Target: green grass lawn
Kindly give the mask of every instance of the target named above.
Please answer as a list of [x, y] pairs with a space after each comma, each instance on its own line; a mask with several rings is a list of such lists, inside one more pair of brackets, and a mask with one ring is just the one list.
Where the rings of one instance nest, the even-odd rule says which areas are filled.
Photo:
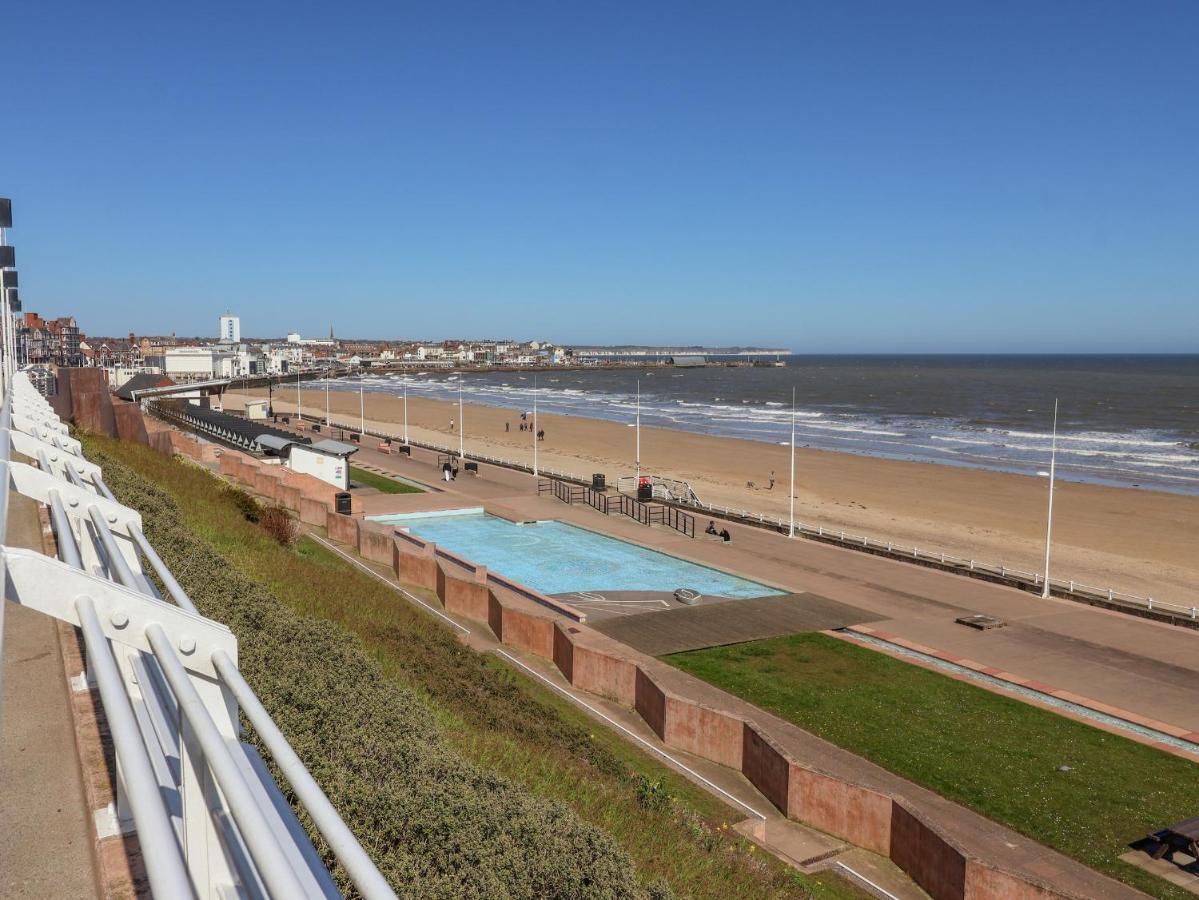
[[668, 656], [666, 661], [861, 756], [1103, 872], [1159, 897], [1182, 898], [1194, 896], [1117, 859], [1129, 843], [1178, 820], [1199, 815], [1199, 765], [1044, 710], [823, 634], [802, 634]]
[[[459, 644], [447, 629], [384, 585], [307, 538], [290, 547], [281, 546], [244, 516], [245, 495], [226, 487], [216, 490], [212, 476], [201, 468], [165, 458], [139, 446], [87, 438], [87, 455], [105, 466], [106, 479], [119, 496], [137, 499], [137, 487], [117, 477], [118, 461], [171, 497], [144, 511], [147, 532], [180, 580], [201, 587], [211, 580], [211, 566], [199, 571], [158, 539], [181, 526], [218, 552], [231, 572], [260, 586], [278, 605], [322, 627], [332, 627], [354, 639], [370, 657], [380, 677], [418, 698], [435, 724], [439, 741], [470, 765], [541, 802], [564, 805], [577, 820], [615, 842], [635, 867], [637, 882], [647, 887], [662, 885], [679, 897], [861, 898], [858, 889], [833, 875], [801, 876], [738, 837], [730, 827], [742, 817], [714, 797], [633, 747], [560, 697], [511, 670], [493, 656], [480, 654]], [[465, 846], [478, 839], [500, 846], [533, 839], [518, 823], [511, 833], [461, 834]], [[399, 804], [417, 802], [405, 797], [412, 789], [396, 775], [390, 788]], [[367, 732], [375, 714], [365, 709], [356, 713]], [[335, 682], [345, 676], [323, 670], [318, 677]], [[321, 663], [313, 658], [302, 663], [304, 671]], [[486, 798], [507, 796], [490, 787]], [[337, 782], [353, 773], [329, 773]]]
[[350, 470], [350, 481], [374, 488], [384, 493], [393, 494], [418, 493], [424, 492], [421, 488], [366, 470], [351, 465]]

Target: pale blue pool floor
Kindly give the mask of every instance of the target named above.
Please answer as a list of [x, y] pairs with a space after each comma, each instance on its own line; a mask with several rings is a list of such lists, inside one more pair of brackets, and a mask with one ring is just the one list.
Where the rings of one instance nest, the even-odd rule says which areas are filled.
[[403, 515], [371, 517], [376, 521], [397, 526], [509, 578], [515, 579], [545, 594], [561, 594], [582, 591], [672, 591], [683, 586], [704, 594], [743, 598], [767, 596], [783, 592], [775, 588], [662, 553], [557, 521], [517, 524], [486, 514], [407, 517]]

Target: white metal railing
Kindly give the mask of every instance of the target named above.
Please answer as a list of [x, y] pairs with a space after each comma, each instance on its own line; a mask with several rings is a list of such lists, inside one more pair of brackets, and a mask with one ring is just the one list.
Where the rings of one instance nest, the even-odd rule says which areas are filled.
[[[940, 567], [963, 574], [981, 575], [1014, 585], [1040, 589], [1043, 585], [1042, 574], [894, 542], [882, 540], [838, 529], [795, 520], [795, 535], [840, 545], [848, 549], [861, 550]], [[1199, 621], [1199, 607], [1163, 601], [1113, 589], [1091, 586], [1075, 580], [1050, 578], [1050, 589], [1057, 594], [1078, 599], [1104, 601], [1152, 611], [1160, 611]], [[785, 533], [789, 532], [790, 524], [788, 520], [740, 509], [701, 503], [686, 503], [686, 507], [724, 518], [738, 520]]]
[[[0, 574], [7, 586], [7, 599], [80, 627], [86, 650], [88, 680], [98, 689], [117, 756], [117, 824], [138, 834], [153, 896], [164, 898], [323, 898], [340, 896], [330, 875], [254, 748], [241, 740], [238, 713], [243, 712], [360, 893], [367, 898], [395, 898], [394, 892], [305, 767], [237, 668], [237, 639], [225, 625], [202, 616], [141, 531], [140, 514], [116, 501], [97, 466], [83, 458], [80, 447], [23, 373], [8, 372], [0, 416]], [[59, 559], [5, 543], [9, 489], [47, 505], [58, 547]], [[165, 588], [170, 602], [159, 594], [142, 561]], [[14, 451], [34, 461], [38, 467], [11, 459]], [[0, 654], [4, 607], [0, 603]]]
[[[651, 486], [653, 498], [661, 501], [701, 507], [702, 503], [687, 481], [642, 472], [641, 478], [648, 479]], [[633, 495], [637, 493], [639, 475], [635, 475], [619, 476], [617, 483], [617, 492]]]

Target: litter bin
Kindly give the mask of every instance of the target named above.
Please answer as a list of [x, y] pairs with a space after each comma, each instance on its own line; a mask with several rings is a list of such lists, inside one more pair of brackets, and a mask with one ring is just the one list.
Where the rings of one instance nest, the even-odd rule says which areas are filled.
[[357, 433], [351, 433], [350, 440], [355, 443], [360, 443], [361, 434]]
[[604, 473], [594, 473], [592, 479], [592, 489], [596, 491], [606, 491], [606, 477]]
[[351, 494], [348, 492], [338, 492], [335, 496], [336, 513], [351, 516], [352, 508]]
[[315, 423], [311, 425], [311, 430], [316, 433], [321, 433], [321, 426]]
[[469, 461], [464, 463], [464, 470], [469, 473], [478, 474], [478, 463]]
[[399, 452], [403, 455], [411, 456], [411, 446], [407, 445], [403, 445], [399, 447]]
[[642, 476], [639, 480], [637, 488], [637, 500], [645, 502], [652, 501], [653, 497], [653, 486], [649, 478]]

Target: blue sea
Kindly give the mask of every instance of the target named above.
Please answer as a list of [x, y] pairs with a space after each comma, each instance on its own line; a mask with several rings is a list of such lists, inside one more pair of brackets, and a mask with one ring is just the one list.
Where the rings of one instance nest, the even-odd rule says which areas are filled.
[[[1059, 401], [1057, 469], [1062, 478], [1186, 493], [1199, 493], [1199, 355], [1155, 356], [823, 356], [783, 356], [784, 368], [630, 368], [527, 372], [454, 373], [442, 371], [366, 376], [366, 391], [399, 394], [405, 384], [411, 396], [456, 400], [460, 384], [468, 402], [518, 409], [531, 409], [535, 379], [539, 408], [547, 413], [632, 422], [639, 382], [643, 424], [776, 443], [790, 441], [792, 388], [796, 394], [796, 433], [799, 446], [899, 459], [1035, 474], [1048, 469], [1054, 399]], [[343, 387], [358, 390], [356, 377]]]

